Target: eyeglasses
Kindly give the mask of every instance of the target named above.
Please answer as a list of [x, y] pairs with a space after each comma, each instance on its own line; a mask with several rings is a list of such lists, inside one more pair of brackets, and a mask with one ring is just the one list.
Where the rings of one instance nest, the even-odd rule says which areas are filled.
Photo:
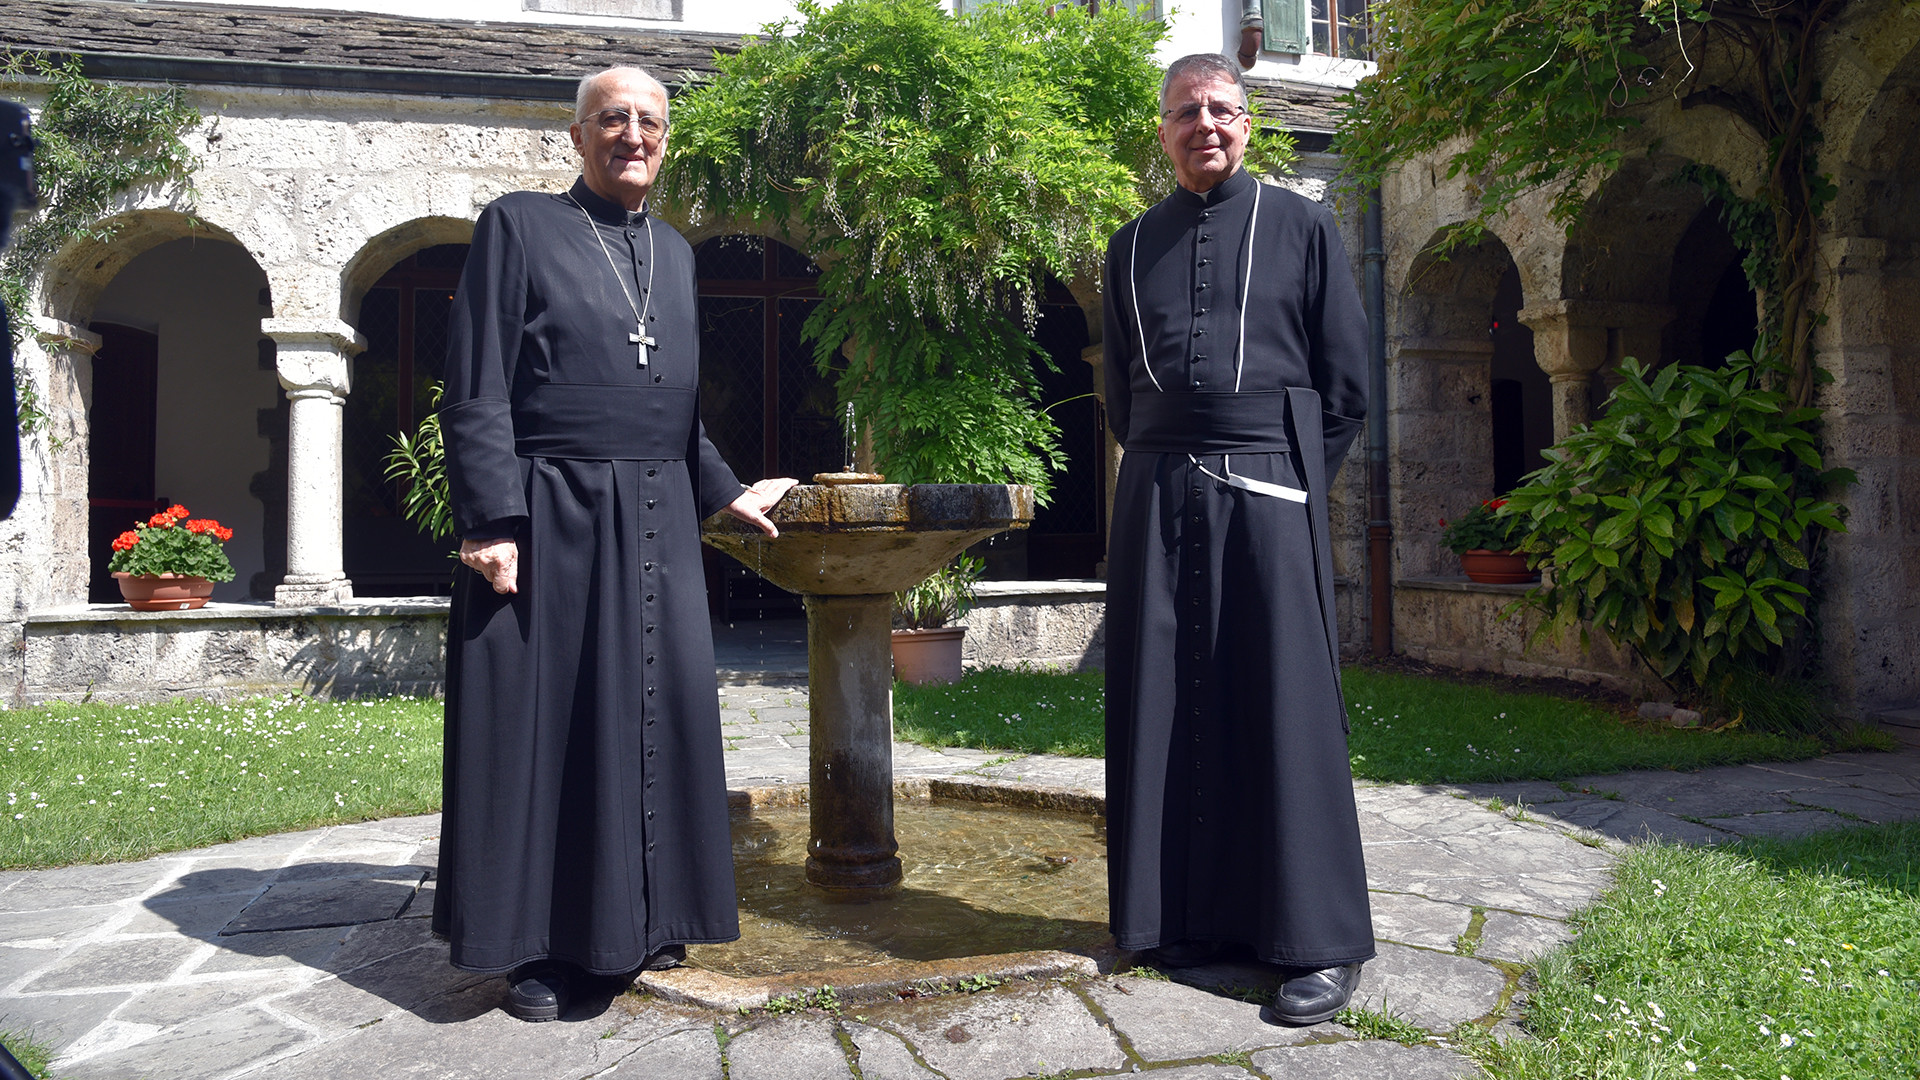
[[1171, 119], [1177, 126], [1188, 126], [1196, 123], [1203, 111], [1217, 124], [1224, 124], [1232, 121], [1249, 110], [1226, 102], [1214, 101], [1204, 105], [1196, 103], [1187, 105], [1175, 110], [1169, 110], [1162, 113], [1163, 118]]
[[594, 115], [594, 123], [605, 133], [622, 133], [631, 125], [637, 125], [643, 138], [649, 141], [658, 140], [669, 128], [667, 119], [649, 114], [636, 116], [623, 109], [605, 109]]

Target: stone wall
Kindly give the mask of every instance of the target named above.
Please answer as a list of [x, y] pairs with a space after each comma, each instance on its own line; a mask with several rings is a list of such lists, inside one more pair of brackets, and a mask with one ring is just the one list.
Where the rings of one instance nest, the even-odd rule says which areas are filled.
[[955, 623], [969, 629], [963, 640], [963, 663], [966, 668], [1032, 666], [1063, 670], [1084, 670], [1104, 668], [1105, 583], [1095, 581], [1001, 581], [976, 585], [976, 604], [966, 616]]
[[22, 658], [24, 673], [17, 704], [32, 704], [53, 700], [111, 702], [160, 700], [175, 695], [230, 697], [293, 691], [323, 697], [399, 694], [432, 695], [444, 692], [446, 602], [398, 602], [334, 608], [291, 609], [225, 604], [176, 613], [134, 613], [118, 606], [79, 607], [33, 614], [24, 623]]
[[1529, 640], [1542, 621], [1537, 612], [1523, 610], [1506, 617], [1508, 608], [1523, 597], [1531, 586], [1481, 584], [1457, 577], [1398, 580], [1394, 593], [1396, 651], [1413, 659], [1443, 667], [1527, 677], [1556, 678], [1603, 686], [1636, 696], [1662, 698], [1662, 685], [1636, 658], [1614, 647], [1603, 635], [1596, 635], [1583, 648], [1576, 628], [1533, 643]]

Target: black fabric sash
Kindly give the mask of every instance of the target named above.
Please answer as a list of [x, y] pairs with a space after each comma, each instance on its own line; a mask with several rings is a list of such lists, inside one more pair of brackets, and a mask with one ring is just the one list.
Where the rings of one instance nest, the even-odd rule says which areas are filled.
[[1152, 393], [1135, 395], [1131, 403], [1131, 429], [1125, 449], [1129, 451], [1200, 454], [1284, 452], [1291, 448], [1286, 429], [1286, 390], [1201, 393]]
[[550, 383], [534, 387], [513, 409], [515, 452], [520, 457], [595, 460], [684, 460], [698, 399], [692, 388]]

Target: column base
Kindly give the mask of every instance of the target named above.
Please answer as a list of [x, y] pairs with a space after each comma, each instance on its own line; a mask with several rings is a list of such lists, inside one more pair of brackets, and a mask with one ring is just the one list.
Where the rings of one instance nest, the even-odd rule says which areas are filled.
[[875, 862], [859, 864], [831, 863], [808, 856], [804, 870], [805, 881], [815, 886], [844, 894], [871, 896], [887, 895], [899, 885], [903, 878], [902, 862], [896, 855]]
[[353, 598], [351, 580], [342, 577], [311, 575], [288, 575], [275, 590], [274, 603], [276, 607], [340, 606]]

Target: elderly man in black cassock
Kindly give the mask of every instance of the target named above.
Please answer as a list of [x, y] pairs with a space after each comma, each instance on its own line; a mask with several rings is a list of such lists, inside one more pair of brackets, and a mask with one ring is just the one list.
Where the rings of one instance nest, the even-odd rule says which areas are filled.
[[667, 146], [667, 92], [636, 68], [614, 68], [581, 80], [571, 134], [583, 171], [569, 191], [508, 193], [482, 212], [453, 308], [441, 423], [462, 563], [449, 626], [443, 830], [432, 928], [449, 941], [456, 968], [508, 973], [506, 1010], [524, 1020], [556, 1019], [581, 973], [619, 976], [680, 963], [687, 945], [738, 938], [713, 652], [700, 554], [699, 521], [722, 508], [776, 535], [765, 513], [795, 481], [775, 479], [744, 488], [705, 437], [697, 409], [699, 330], [693, 252], [681, 234], [648, 212], [647, 199]]
[[1240, 167], [1252, 127], [1240, 70], [1223, 56], [1202, 53], [1172, 63], [1162, 86], [1160, 142], [1174, 166], [1179, 187], [1110, 239], [1105, 263], [1104, 376], [1110, 427], [1125, 451], [1113, 504], [1107, 606], [1107, 778], [1111, 921], [1119, 945], [1169, 966], [1194, 966], [1233, 949], [1281, 968], [1282, 985], [1265, 1016], [1280, 1023], [1313, 1024], [1343, 1009], [1375, 947], [1346, 744], [1328, 531], [1327, 492], [1367, 407], [1366, 323], [1336, 223], [1324, 206], [1257, 180]]

